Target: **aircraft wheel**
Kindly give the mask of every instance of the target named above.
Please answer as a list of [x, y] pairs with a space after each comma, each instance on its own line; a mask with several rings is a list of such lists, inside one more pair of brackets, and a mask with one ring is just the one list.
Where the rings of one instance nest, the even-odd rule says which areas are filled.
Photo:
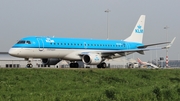
[[32, 68], [34, 66], [31, 64], [27, 64], [26, 67], [28, 68]]
[[76, 68], [80, 67], [79, 66], [79, 64], [78, 63], [74, 63]]
[[70, 63], [70, 68], [78, 68], [79, 66], [79, 64], [77, 63]]
[[102, 64], [101, 62], [101, 67], [104, 68], [106, 68], [107, 67], [105, 62], [103, 62]]
[[30, 64], [30, 68], [34, 67], [32, 66], [34, 65]]
[[70, 68], [74, 67], [73, 66], [73, 63], [70, 63]]
[[107, 67], [105, 62], [103, 62], [99, 64], [98, 63], [97, 68], [106, 68]]
[[28, 68], [31, 66], [28, 64], [25, 66]]
[[97, 68], [101, 68], [101, 64], [99, 64], [98, 63]]

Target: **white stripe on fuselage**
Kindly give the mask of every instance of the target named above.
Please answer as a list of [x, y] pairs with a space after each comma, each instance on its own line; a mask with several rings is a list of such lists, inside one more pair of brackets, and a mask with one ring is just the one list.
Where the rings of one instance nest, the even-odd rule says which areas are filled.
[[[80, 54], [87, 52], [88, 53], [95, 51], [103, 51], [101, 50], [97, 50], [81, 49], [58, 49], [44, 48], [40, 50], [39, 48], [11, 48], [9, 52], [12, 56], [15, 55], [13, 56], [24, 58], [58, 58], [66, 60], [82, 60]], [[114, 54], [116, 55], [112, 57], [115, 58], [117, 58], [121, 56], [118, 54]], [[104, 51], [106, 51], [105, 49]]]

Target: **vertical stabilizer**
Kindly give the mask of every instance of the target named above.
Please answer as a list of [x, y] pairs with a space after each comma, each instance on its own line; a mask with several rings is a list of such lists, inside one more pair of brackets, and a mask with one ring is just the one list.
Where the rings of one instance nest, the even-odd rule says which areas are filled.
[[124, 41], [133, 42], [142, 43], [143, 39], [144, 28], [145, 22], [145, 15], [141, 15], [132, 33], [129, 37], [124, 40]]
[[137, 57], [137, 61], [142, 64], [142, 61], [138, 58]]
[[137, 57], [137, 62], [138, 60], [139, 64], [144, 65], [146, 64], [144, 63], [138, 58]]

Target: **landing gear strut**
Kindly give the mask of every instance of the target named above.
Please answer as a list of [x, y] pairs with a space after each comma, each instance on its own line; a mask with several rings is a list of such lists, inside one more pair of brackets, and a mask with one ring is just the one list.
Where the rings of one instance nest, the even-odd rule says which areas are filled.
[[103, 62], [99, 64], [98, 63], [97, 68], [107, 68], [107, 66], [105, 62]]

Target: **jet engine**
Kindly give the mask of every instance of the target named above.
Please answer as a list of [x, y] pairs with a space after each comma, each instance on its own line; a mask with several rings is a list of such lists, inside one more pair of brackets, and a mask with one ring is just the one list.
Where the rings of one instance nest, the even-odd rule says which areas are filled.
[[102, 60], [101, 55], [97, 54], [87, 54], [83, 56], [82, 59], [83, 62], [88, 65], [95, 65], [99, 64]]
[[62, 60], [58, 59], [59, 58], [43, 58], [42, 61], [43, 64], [46, 65], [55, 65]]

